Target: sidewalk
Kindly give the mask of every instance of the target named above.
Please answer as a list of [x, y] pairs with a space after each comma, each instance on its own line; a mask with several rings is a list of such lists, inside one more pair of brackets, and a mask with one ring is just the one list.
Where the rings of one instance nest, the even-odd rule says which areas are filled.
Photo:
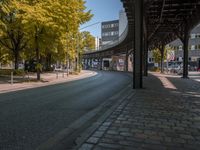
[[[168, 76], [157, 73], [153, 73], [144, 79], [144, 89], [138, 90], [133, 90], [132, 95], [128, 95], [122, 103], [118, 105], [110, 115], [104, 120], [99, 125], [92, 134], [79, 143], [76, 149], [83, 150], [198, 150], [200, 146], [200, 83], [191, 79], [184, 79], [178, 78], [172, 75]], [[98, 122], [93, 123], [98, 125]]]
[[[64, 74], [64, 78], [63, 75], [63, 73], [59, 73], [58, 76], [58, 78], [56, 72], [50, 73], [45, 73], [41, 74], [41, 76], [42, 82], [29, 82], [15, 83], [12, 85], [9, 83], [7, 82], [6, 84], [5, 82], [0, 84], [0, 93], [5, 93], [9, 92], [22, 90], [27, 89], [39, 87], [51, 85], [61, 83], [77, 80], [82, 79], [89, 77], [95, 76], [97, 73], [93, 71], [90, 71], [84, 70], [78, 75], [70, 75]], [[36, 78], [36, 77], [32, 75], [30, 78]]]

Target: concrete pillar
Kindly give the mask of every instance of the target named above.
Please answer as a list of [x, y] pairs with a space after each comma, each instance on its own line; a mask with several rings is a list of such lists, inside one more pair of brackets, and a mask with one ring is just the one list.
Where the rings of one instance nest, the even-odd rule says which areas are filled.
[[184, 48], [183, 55], [183, 78], [188, 78], [188, 49], [189, 35], [189, 31], [187, 23], [186, 22], [184, 33], [184, 38], [182, 42], [183, 42], [183, 50]]
[[134, 57], [134, 63], [133, 80], [133, 88], [138, 89], [142, 88], [143, 87], [142, 66], [142, 60], [143, 42], [143, 0], [135, 0], [135, 14], [135, 35], [134, 42], [135, 46]]

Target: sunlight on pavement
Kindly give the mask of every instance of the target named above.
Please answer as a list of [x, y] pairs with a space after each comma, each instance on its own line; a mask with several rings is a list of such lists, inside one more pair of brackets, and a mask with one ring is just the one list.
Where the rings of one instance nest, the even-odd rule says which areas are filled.
[[162, 76], [158, 77], [162, 83], [165, 88], [172, 89], [178, 89], [165, 77], [160, 77]]

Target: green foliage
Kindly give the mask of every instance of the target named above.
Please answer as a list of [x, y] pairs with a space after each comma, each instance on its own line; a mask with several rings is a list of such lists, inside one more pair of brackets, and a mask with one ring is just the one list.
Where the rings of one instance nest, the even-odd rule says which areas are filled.
[[43, 57], [45, 59], [51, 56], [51, 61], [54, 62], [58, 61], [61, 62], [65, 62], [67, 57], [72, 60], [74, 60], [77, 54], [77, 51], [82, 51], [81, 49], [85, 46], [93, 47], [92, 38], [88, 33], [84, 40], [88, 42], [83, 43], [81, 36], [81, 34], [78, 30], [80, 25], [90, 20], [92, 16], [91, 11], [86, 11], [85, 2], [84, 0], [11, 0], [4, 0], [4, 2], [1, 1], [0, 6], [0, 46], [10, 52], [9, 55], [12, 55], [13, 60], [18, 64], [19, 59], [36, 59], [38, 64]]
[[6, 75], [10, 76], [12, 71], [13, 73], [13, 75], [22, 76], [23, 76], [25, 75], [25, 71], [21, 69], [14, 69], [16, 70], [10, 69], [0, 69], [0, 75]]
[[160, 63], [161, 59], [161, 54], [159, 49], [154, 49], [153, 52], [153, 56], [155, 63]]
[[[160, 63], [161, 61], [161, 51], [157, 48], [158, 49], [154, 49], [153, 52], [153, 56], [155, 63]], [[167, 56], [167, 52], [168, 48], [166, 47], [165, 46], [164, 53], [164, 60], [166, 60]]]
[[83, 32], [82, 32], [83, 46], [84, 48], [88, 50], [89, 49], [90, 50], [94, 50], [95, 48], [95, 37], [93, 37], [90, 33], [90, 32], [85, 31]]
[[36, 70], [42, 71], [43, 65], [39, 63], [37, 63], [35, 67]]
[[158, 67], [154, 67], [149, 70], [155, 72], [160, 72], [160, 68]]

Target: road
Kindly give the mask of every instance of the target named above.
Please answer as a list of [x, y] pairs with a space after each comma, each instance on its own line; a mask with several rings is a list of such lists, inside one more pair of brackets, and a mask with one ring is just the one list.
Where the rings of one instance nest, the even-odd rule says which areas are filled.
[[76, 81], [43, 87], [15, 92], [0, 94], [0, 150], [13, 150], [17, 149], [24, 150], [29, 150], [36, 149], [40, 145], [61, 131], [66, 128], [76, 120], [82, 117], [83, 115], [97, 107], [104, 102], [110, 97], [114, 95], [120, 91], [125, 87], [131, 82], [130, 76], [125, 73], [115, 72], [108, 72], [100, 71], [96, 76]]

